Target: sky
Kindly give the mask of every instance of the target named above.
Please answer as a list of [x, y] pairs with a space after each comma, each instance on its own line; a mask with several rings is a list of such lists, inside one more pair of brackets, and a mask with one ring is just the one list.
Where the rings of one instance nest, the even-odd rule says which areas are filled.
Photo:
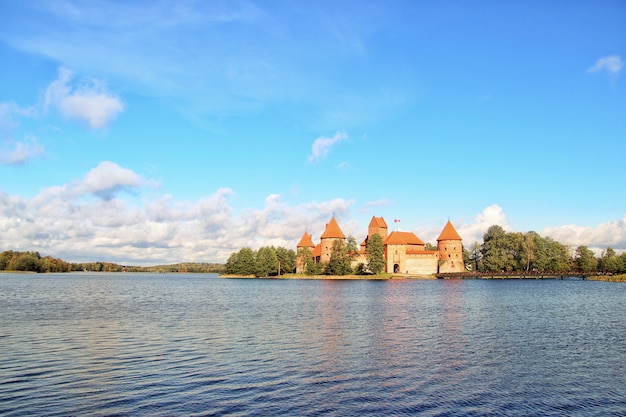
[[574, 248], [582, 244], [599, 251], [609, 246], [620, 252], [626, 250], [626, 23], [626, 1], [392, 1], [106, 1], [94, 0], [24, 1], [0, 0], [0, 250], [32, 250], [72, 262], [107, 261], [130, 265], [151, 265], [179, 262], [223, 262], [242, 247], [281, 246], [293, 249], [306, 230], [316, 242], [333, 215], [345, 233], [362, 241], [372, 216], [383, 216], [392, 230], [411, 231], [432, 244], [449, 218], [467, 246], [479, 241], [490, 226], [499, 225], [509, 232], [535, 231]]

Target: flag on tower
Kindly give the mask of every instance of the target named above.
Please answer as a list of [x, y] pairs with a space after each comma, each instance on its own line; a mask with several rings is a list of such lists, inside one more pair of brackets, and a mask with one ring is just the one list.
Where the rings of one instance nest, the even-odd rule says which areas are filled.
[[398, 219], [394, 219], [394, 223], [397, 223], [401, 221]]

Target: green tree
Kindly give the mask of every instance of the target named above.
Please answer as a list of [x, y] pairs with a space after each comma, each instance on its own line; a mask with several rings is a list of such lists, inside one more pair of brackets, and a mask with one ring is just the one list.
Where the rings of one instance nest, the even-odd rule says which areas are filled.
[[237, 252], [231, 254], [228, 259], [224, 268], [224, 273], [234, 275], [254, 275], [256, 271], [256, 256], [254, 251], [250, 247], [246, 247]]
[[492, 225], [483, 236], [482, 255], [482, 264], [485, 271], [501, 271], [505, 270], [507, 264], [506, 243], [506, 234], [503, 228], [497, 225]]
[[613, 248], [609, 247], [603, 251], [601, 256], [598, 262], [598, 270], [603, 272], [614, 273], [619, 273], [622, 269], [622, 259], [618, 256]]
[[289, 250], [283, 247], [277, 247], [276, 250], [276, 254], [279, 264], [280, 274], [291, 273], [295, 272], [296, 254], [294, 250], [289, 249]]
[[577, 248], [575, 254], [575, 260], [578, 271], [585, 272], [591, 272], [596, 271], [598, 262], [592, 250], [588, 249], [586, 246], [582, 245]]
[[436, 246], [432, 244], [427, 242], [425, 245], [425, 250], [430, 251], [436, 251], [438, 250], [437, 246]]
[[351, 260], [346, 251], [346, 246], [343, 240], [339, 239], [334, 241], [332, 247], [329, 261], [326, 267], [326, 274], [331, 275], [346, 275], [352, 272], [351, 264]]
[[378, 274], [384, 271], [385, 267], [384, 250], [384, 246], [382, 238], [379, 234], [376, 233], [368, 238], [366, 247], [365, 251], [368, 261], [367, 265], [367, 269], [374, 274]]
[[267, 247], [261, 247], [256, 253], [256, 263], [255, 274], [257, 277], [274, 275], [278, 275], [278, 259], [276, 255], [276, 251], [274, 247], [265, 246]]
[[536, 232], [531, 231], [525, 234], [522, 239], [521, 243], [522, 247], [521, 255], [523, 263], [522, 268], [528, 272], [531, 268], [535, 269], [535, 263], [537, 255], [537, 245], [536, 243], [539, 236]]
[[353, 236], [351, 236], [351, 235], [347, 237], [346, 242], [346, 253], [350, 256], [355, 256], [358, 252], [358, 248], [356, 240]]

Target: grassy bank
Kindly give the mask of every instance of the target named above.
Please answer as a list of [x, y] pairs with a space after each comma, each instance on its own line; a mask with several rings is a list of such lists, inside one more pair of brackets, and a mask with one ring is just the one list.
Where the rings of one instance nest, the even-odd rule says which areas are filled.
[[626, 274], [620, 274], [618, 275], [614, 275], [590, 276], [586, 279], [591, 280], [599, 281], [612, 282], [626, 282]]

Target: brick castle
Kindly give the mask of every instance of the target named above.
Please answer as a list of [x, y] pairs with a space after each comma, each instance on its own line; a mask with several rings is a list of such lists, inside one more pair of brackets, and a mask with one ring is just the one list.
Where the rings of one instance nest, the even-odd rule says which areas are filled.
[[[430, 275], [439, 273], [460, 272], [464, 271], [462, 239], [450, 221], [448, 221], [437, 239], [437, 250], [426, 250], [426, 244], [412, 232], [393, 231], [389, 233], [388, 227], [383, 217], [374, 216], [368, 227], [368, 234], [361, 244], [358, 253], [353, 256], [352, 263], [353, 267], [361, 263], [367, 265], [368, 261], [365, 250], [369, 237], [375, 234], [380, 235], [383, 241], [385, 264], [385, 272], [413, 275]], [[305, 231], [297, 246], [298, 252], [302, 248], [310, 249], [314, 262], [329, 263], [334, 240], [341, 240], [345, 241], [346, 237], [333, 216], [320, 237], [320, 243], [314, 245], [311, 235]], [[304, 273], [305, 260], [298, 257], [296, 265], [296, 273]]]

